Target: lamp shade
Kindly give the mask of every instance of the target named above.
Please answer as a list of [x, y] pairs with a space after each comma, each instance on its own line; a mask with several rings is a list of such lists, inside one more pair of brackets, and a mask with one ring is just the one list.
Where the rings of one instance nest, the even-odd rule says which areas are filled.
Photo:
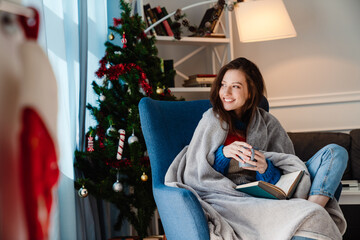
[[254, 1], [247, 1], [236, 4], [235, 11], [236, 20], [240, 39], [241, 42], [252, 42], [263, 41], [294, 37], [296, 36], [296, 32], [284, 4], [282, 0], [258, 0]]

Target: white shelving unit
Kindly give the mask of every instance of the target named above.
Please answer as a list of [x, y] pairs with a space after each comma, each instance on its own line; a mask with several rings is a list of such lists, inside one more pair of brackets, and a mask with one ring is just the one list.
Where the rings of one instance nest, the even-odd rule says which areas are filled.
[[[192, 61], [193, 57], [201, 52], [206, 51], [211, 52], [211, 73], [216, 74], [220, 67], [226, 63], [234, 59], [234, 54], [232, 30], [233, 29], [232, 22], [232, 13], [225, 8], [224, 9], [219, 21], [218, 32], [225, 34], [225, 38], [211, 37], [190, 37], [182, 36], [181, 40], [177, 40], [173, 37], [165, 36], [157, 36], [157, 45], [169, 45], [176, 51], [182, 52], [181, 47], [191, 46], [195, 46], [195, 49], [184, 55], [179, 59], [174, 60], [174, 68], [178, 76], [183, 80], [189, 79], [187, 76], [195, 73], [184, 73], [178, 70], [178, 67], [185, 62]], [[169, 89], [175, 93], [210, 92], [210, 87], [201, 88], [203, 87], [176, 87]], [[140, 0], [141, 4], [142, 7], [143, 0]], [[209, 7], [213, 5], [209, 3]]]

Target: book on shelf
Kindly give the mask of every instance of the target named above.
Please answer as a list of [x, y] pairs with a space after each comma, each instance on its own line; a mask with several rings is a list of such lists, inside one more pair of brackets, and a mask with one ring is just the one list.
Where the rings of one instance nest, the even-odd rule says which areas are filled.
[[295, 190], [303, 175], [305, 171], [301, 170], [298, 171], [282, 175], [279, 180], [275, 185], [262, 181], [258, 181], [240, 185], [238, 185], [235, 189], [241, 192], [246, 193], [255, 197], [275, 199], [290, 199], [295, 191]]
[[206, 22], [210, 22], [212, 18], [212, 16], [215, 10], [216, 9], [212, 7], [212, 8], [207, 9], [199, 25], [200, 30], [201, 29], [206, 27], [205, 26]]
[[[152, 22], [150, 18], [147, 13], [147, 9], [151, 6], [144, 5], [143, 7], [144, 15], [144, 21], [146, 25], [147, 29], [151, 24], [152, 26]], [[148, 33], [151, 35], [157, 36], [156, 35], [156, 33], [154, 29], [150, 29]]]
[[[160, 29], [161, 27], [161, 32], [162, 30], [161, 35], [163, 36], [167, 36], [167, 32], [163, 24], [164, 23], [161, 23], [157, 25]], [[151, 10], [156, 20], [154, 23], [158, 21], [160, 18], [157, 12], [157, 8], [155, 7], [153, 8], [151, 8]]]
[[218, 32], [219, 26], [220, 26], [221, 20], [221, 19], [224, 12], [222, 7], [220, 10], [220, 12], [215, 13], [217, 14], [216, 18], [217, 17], [216, 21], [212, 26], [212, 28], [211, 33], [215, 33]]
[[188, 80], [185, 80], [183, 86], [186, 87], [210, 87], [214, 80], [215, 80], [216, 76], [215, 74], [197, 74], [195, 75], [191, 75]]
[[214, 32], [214, 29], [217, 29], [219, 22], [219, 20], [223, 11], [223, 7], [219, 6], [216, 10], [214, 7], [207, 9], [200, 23], [199, 28], [201, 29], [206, 27], [206, 23], [209, 22], [210, 24], [210, 32]]
[[[149, 18], [150, 20], [150, 25], [156, 23], [158, 19], [156, 13], [155, 8], [151, 8], [150, 4], [143, 5], [144, 11], [145, 16]], [[160, 24], [156, 26], [155, 25], [154, 29], [156, 33], [156, 35], [162, 36], [166, 36], [167, 35], [165, 31], [165, 30], [161, 24]]]
[[[161, 7], [162, 13], [163, 11], [164, 16], [167, 16], [168, 14], [168, 12], [166, 8], [165, 7]], [[170, 16], [168, 19], [167, 17], [167, 20], [170, 26], [171, 26], [173, 22]]]
[[[152, 23], [150, 16], [147, 13], [147, 9], [150, 8], [150, 5], [147, 4], [143, 6], [144, 16], [144, 20], [146, 24], [147, 28], [148, 27], [153, 24]], [[149, 32], [150, 36], [151, 35], [157, 36], [155, 29], [150, 29]]]
[[[164, 28], [166, 32], [167, 36], [174, 36], [173, 32], [167, 19], [161, 22], [161, 23]], [[165, 14], [160, 6], [156, 6], [158, 7], [155, 7], [155, 9], [157, 16], [158, 20], [159, 20], [166, 16], [167, 14], [165, 16]]]
[[208, 33], [210, 34], [205, 34], [205, 37], [214, 38], [225, 38], [226, 37], [224, 33]]
[[171, 73], [174, 71], [174, 61], [171, 59], [167, 59], [169, 60], [162, 60], [163, 67], [163, 71], [165, 75], [165, 76], [168, 80], [168, 87], [174, 87], [175, 83], [175, 78], [174, 80], [175, 74]]

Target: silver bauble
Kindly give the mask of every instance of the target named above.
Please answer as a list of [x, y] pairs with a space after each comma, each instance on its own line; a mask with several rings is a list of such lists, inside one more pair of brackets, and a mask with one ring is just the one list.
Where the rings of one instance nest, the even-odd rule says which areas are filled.
[[121, 192], [123, 189], [123, 187], [121, 183], [117, 180], [113, 185], [113, 187], [112, 187], [115, 192]]
[[115, 128], [111, 126], [107, 129], [106, 133], [109, 137], [110, 134], [115, 134], [117, 132]]
[[128, 143], [130, 144], [140, 141], [137, 139], [139, 138], [135, 136], [134, 133], [128, 138]]

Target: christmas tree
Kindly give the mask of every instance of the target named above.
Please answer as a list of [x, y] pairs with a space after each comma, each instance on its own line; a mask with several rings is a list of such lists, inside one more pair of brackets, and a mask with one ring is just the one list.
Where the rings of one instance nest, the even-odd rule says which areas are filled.
[[[77, 179], [75, 185], [79, 192], [80, 197], [86, 197], [89, 193], [96, 197], [113, 203], [120, 211], [115, 229], [119, 229], [125, 219], [131, 223], [141, 238], [147, 236], [147, 230], [156, 207], [152, 193], [151, 170], [141, 129], [138, 108], [138, 104], [141, 98], [145, 96], [161, 100], [175, 100], [167, 87], [174, 76], [174, 71], [165, 74], [155, 44], [155, 38], [144, 34], [145, 24], [137, 14], [131, 15], [131, 7], [124, 0], [120, 0], [121, 18], [114, 18], [114, 25], [108, 28], [112, 31], [109, 36], [110, 41], [105, 42], [106, 50], [105, 55], [100, 61], [100, 66], [96, 73], [97, 77], [103, 81], [99, 84], [94, 80], [92, 84], [94, 92], [99, 96], [97, 106], [87, 105], [88, 109], [97, 122], [96, 126], [90, 127], [87, 133], [87, 146], [85, 151], [77, 150], [75, 154], [76, 158], [75, 168], [81, 172], [83, 177]], [[118, 36], [121, 40], [121, 45], [115, 45], [112, 40]]]

